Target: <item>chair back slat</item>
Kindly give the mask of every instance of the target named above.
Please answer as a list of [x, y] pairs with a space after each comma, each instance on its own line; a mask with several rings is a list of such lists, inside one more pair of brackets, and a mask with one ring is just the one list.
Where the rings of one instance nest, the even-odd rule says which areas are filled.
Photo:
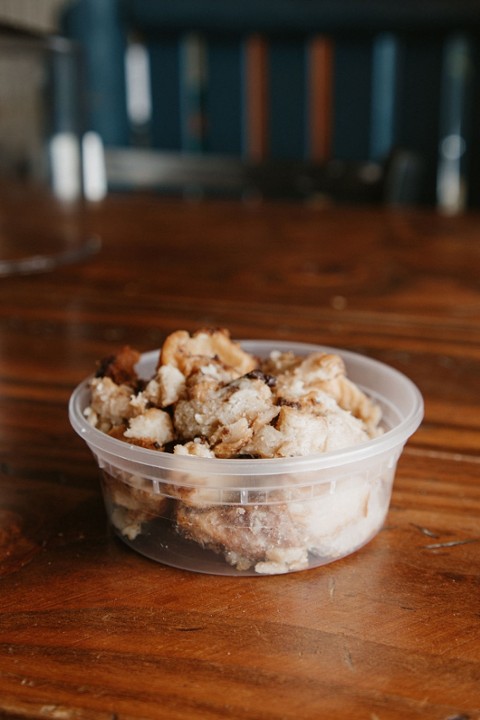
[[68, 11], [63, 20], [65, 34], [79, 41], [83, 46], [85, 58], [85, 83], [87, 87], [88, 121], [90, 128], [98, 132], [105, 144], [124, 145], [130, 143], [130, 125], [127, 108], [125, 84], [125, 66], [126, 38], [123, 28], [119, 3], [108, 0], [99, 0], [95, 2], [77, 2], [68, 6]]
[[210, 152], [240, 155], [244, 153], [244, 126], [245, 120], [243, 111], [244, 103], [244, 79], [245, 45], [242, 37], [227, 39], [216, 35], [205, 41], [207, 60], [207, 75], [208, 79], [205, 100], [205, 131], [206, 139], [205, 150]]
[[151, 107], [151, 115], [149, 123], [149, 130], [152, 147], [169, 150], [179, 150], [182, 145], [182, 136], [185, 132], [183, 122], [185, 107], [181, 100], [180, 88], [181, 84], [180, 73], [182, 65], [182, 58], [184, 39], [171, 36], [167, 38], [161, 43], [151, 43], [146, 46], [150, 67], [149, 77], [150, 81]]
[[305, 38], [272, 38], [269, 43], [268, 76], [269, 128], [268, 132], [269, 142], [269, 155], [275, 158], [303, 159], [309, 157], [308, 132], [308, 90], [307, 77], [308, 48]]
[[357, 161], [370, 159], [371, 82], [372, 72], [372, 39], [355, 38], [351, 40], [339, 39], [335, 41], [334, 58], [334, 76], [333, 107], [334, 125], [332, 155], [340, 159], [351, 159]]
[[261, 34], [252, 34], [245, 37], [245, 52], [243, 70], [243, 142], [244, 154], [250, 162], [257, 162], [264, 160], [268, 151], [268, 130], [267, 83], [268, 49], [266, 40]]
[[310, 155], [312, 162], [324, 162], [330, 159], [332, 151], [332, 141], [333, 119], [332, 107], [333, 91], [333, 71], [334, 41], [326, 36], [317, 34], [310, 39], [309, 46], [308, 74], [309, 92], [308, 125]]
[[422, 159], [423, 169], [423, 188], [420, 200], [427, 203], [436, 203], [436, 179], [439, 138], [439, 122], [442, 75], [442, 49], [444, 42], [443, 38], [425, 35], [420, 43], [414, 38], [402, 37], [398, 89], [396, 133], [396, 143], [403, 147], [407, 147]]
[[377, 160], [386, 156], [396, 142], [397, 132], [398, 92], [398, 84], [400, 68], [401, 42], [396, 34], [389, 32], [380, 34], [374, 38], [372, 50], [371, 93], [370, 142], [370, 157]]

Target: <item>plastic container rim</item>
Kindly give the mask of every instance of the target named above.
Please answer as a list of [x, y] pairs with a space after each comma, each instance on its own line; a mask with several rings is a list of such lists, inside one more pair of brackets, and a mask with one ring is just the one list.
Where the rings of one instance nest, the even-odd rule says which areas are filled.
[[[348, 448], [309, 455], [284, 458], [227, 459], [177, 455], [160, 451], [147, 449], [113, 438], [90, 425], [82, 414], [86, 404], [81, 406], [82, 399], [87, 397], [89, 383], [94, 375], [89, 376], [76, 387], [69, 400], [69, 417], [72, 427], [84, 440], [90, 448], [102, 454], [136, 463], [142, 466], [195, 473], [242, 475], [266, 475], [290, 472], [303, 472], [331, 468], [358, 462], [376, 456], [403, 445], [419, 426], [422, 420], [424, 408], [422, 395], [414, 383], [401, 372], [382, 362], [358, 353], [329, 346], [285, 341], [255, 340], [245, 340], [239, 342], [246, 351], [256, 354], [273, 351], [292, 351], [305, 354], [315, 351], [331, 352], [339, 355], [346, 361], [367, 362], [371, 369], [376, 367], [383, 372], [388, 371], [410, 396], [410, 412], [394, 427], [385, 431], [382, 435]], [[141, 354], [140, 363], [146, 364], [158, 357], [158, 349]], [[377, 399], [374, 388], [364, 387], [369, 396]]]

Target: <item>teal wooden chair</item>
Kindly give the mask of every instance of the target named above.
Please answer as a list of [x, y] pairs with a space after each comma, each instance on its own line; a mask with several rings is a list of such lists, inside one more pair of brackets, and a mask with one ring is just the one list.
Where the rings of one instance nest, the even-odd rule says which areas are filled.
[[[100, 135], [105, 146], [109, 187], [151, 187], [174, 191], [244, 192], [246, 188], [263, 195], [305, 197], [325, 194], [336, 200], [435, 204], [453, 210], [475, 203], [480, 152], [474, 130], [478, 117], [476, 62], [476, 42], [480, 28], [480, 6], [472, 0], [427, 0], [394, 4], [376, 0], [241, 0], [74, 0], [63, 19], [67, 34], [79, 40], [84, 48], [90, 128]], [[148, 77], [148, 98], [143, 100], [143, 113], [131, 108], [131, 98]], [[141, 73], [127, 82], [129, 67]]]

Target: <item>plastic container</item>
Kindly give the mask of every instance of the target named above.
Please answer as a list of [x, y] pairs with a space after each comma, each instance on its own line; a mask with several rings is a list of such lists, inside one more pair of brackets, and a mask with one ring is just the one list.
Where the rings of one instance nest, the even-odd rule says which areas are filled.
[[[404, 375], [384, 364], [364, 356], [330, 347], [272, 341], [244, 341], [241, 347], [254, 355], [265, 357], [273, 350], [290, 351], [302, 356], [317, 350], [338, 353], [345, 361], [348, 377], [382, 407], [384, 433], [376, 438], [342, 450], [301, 457], [266, 459], [224, 459], [183, 456], [141, 448], [110, 437], [89, 425], [83, 414], [89, 403], [89, 377], [72, 394], [69, 409], [71, 425], [87, 444], [98, 462], [107, 514], [113, 527], [124, 543], [143, 555], [167, 565], [198, 572], [235, 576], [277, 574], [301, 570], [321, 565], [353, 553], [372, 539], [382, 527], [388, 510], [397, 462], [406, 441], [416, 430], [423, 418], [423, 400], [416, 386]], [[152, 377], [158, 358], [158, 350], [143, 355], [137, 367], [140, 375], [146, 378]]]

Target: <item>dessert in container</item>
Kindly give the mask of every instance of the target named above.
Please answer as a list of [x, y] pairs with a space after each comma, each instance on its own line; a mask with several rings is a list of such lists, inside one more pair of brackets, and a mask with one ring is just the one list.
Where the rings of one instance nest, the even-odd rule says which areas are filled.
[[[93, 453], [99, 468], [107, 515], [114, 530], [127, 545], [148, 558], [176, 568], [219, 575], [247, 576], [270, 575], [304, 570], [328, 563], [351, 554], [372, 540], [383, 526], [388, 510], [397, 463], [406, 442], [419, 426], [423, 416], [423, 401], [419, 390], [405, 375], [378, 361], [359, 354], [330, 347], [301, 343], [249, 340], [240, 343], [244, 350], [258, 357], [266, 357], [273, 351], [292, 352], [301, 357], [317, 351], [338, 354], [344, 361], [348, 376], [382, 411], [382, 433], [376, 437], [342, 449], [311, 455], [282, 458], [240, 458], [228, 459], [176, 454], [143, 448], [115, 438], [93, 427], [84, 415], [90, 400], [90, 377], [83, 381], [73, 392], [69, 406], [70, 423]], [[142, 354], [137, 367], [138, 374], [147, 380], [156, 369], [159, 351]]]

